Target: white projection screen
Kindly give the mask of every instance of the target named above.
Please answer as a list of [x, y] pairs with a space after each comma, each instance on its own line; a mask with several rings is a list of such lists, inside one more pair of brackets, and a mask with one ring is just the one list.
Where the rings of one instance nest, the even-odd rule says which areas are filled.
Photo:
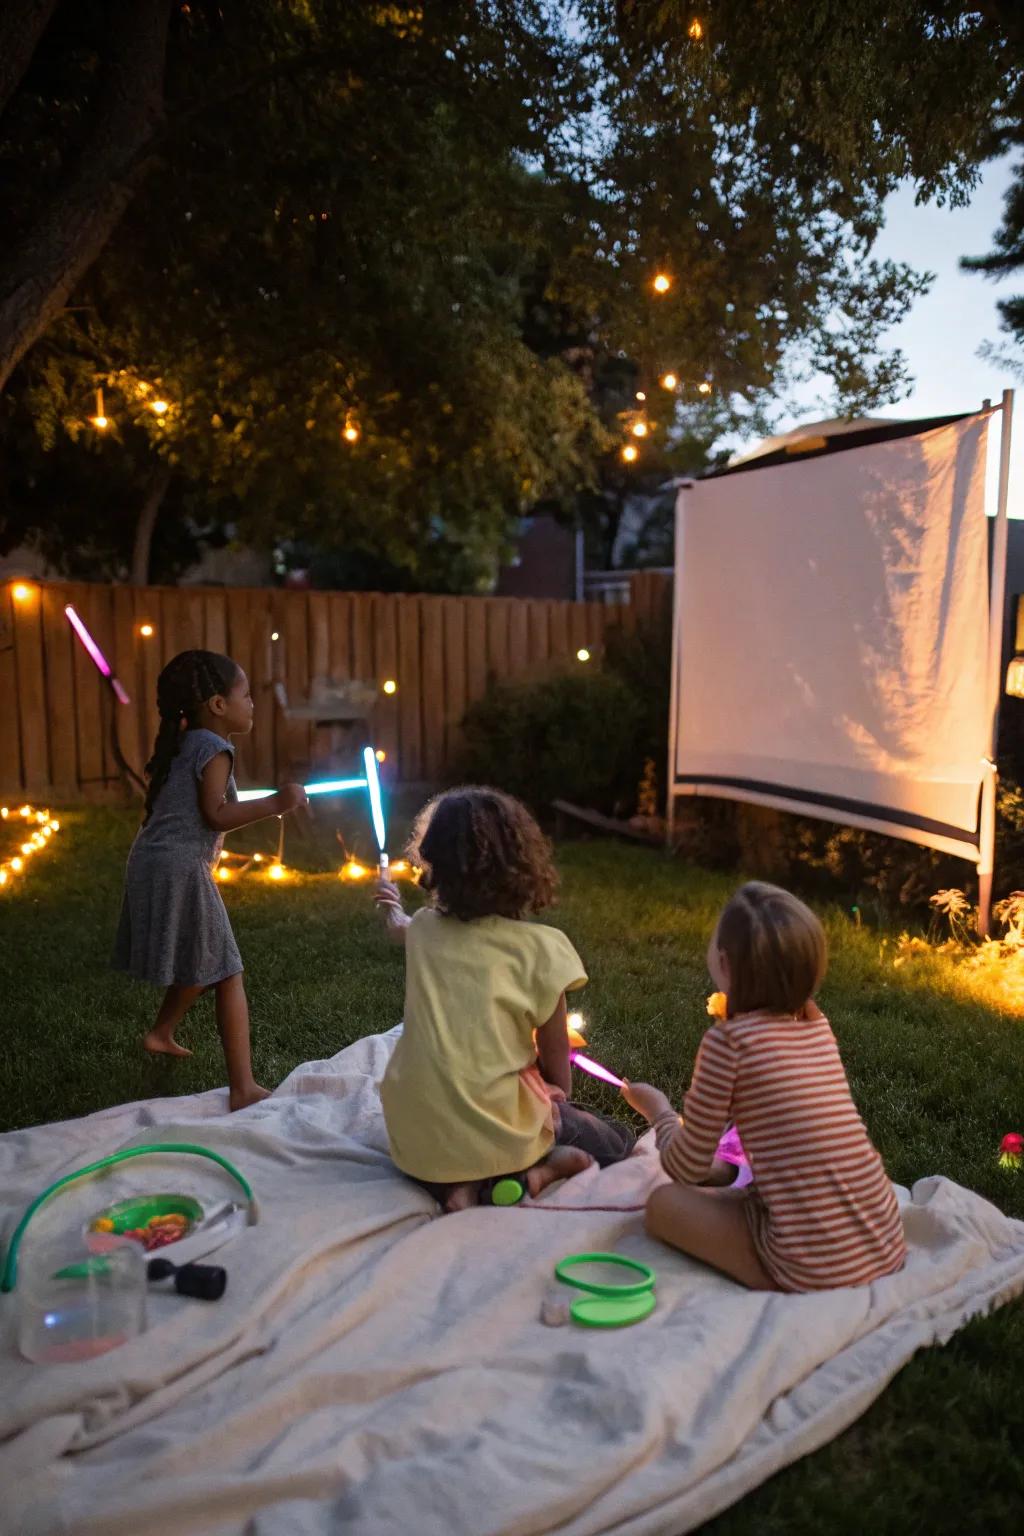
[[701, 795], [745, 801], [872, 829], [979, 861], [979, 798], [991, 742], [992, 716], [989, 670], [989, 570], [985, 488], [988, 412], [915, 435], [724, 475], [682, 488], [676, 509], [675, 638], [671, 754], [672, 796]]

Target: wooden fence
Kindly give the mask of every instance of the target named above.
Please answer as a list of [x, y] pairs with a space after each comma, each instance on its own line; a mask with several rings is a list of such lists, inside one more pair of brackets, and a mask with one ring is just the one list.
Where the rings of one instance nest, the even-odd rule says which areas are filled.
[[[274, 681], [283, 681], [291, 699], [306, 696], [311, 679], [397, 681], [397, 693], [380, 697], [372, 718], [373, 743], [387, 752], [387, 776], [407, 782], [437, 780], [454, 759], [465, 707], [484, 692], [489, 678], [525, 677], [571, 661], [581, 646], [598, 653], [609, 628], [637, 624], [637, 607], [533, 600], [248, 589], [161, 588], [33, 582], [0, 587], [0, 795], [56, 802], [117, 798], [124, 792], [111, 733], [115, 727], [121, 753], [139, 771], [148, 758], [157, 727], [156, 678], [164, 663], [180, 650], [198, 646], [230, 654], [246, 669], [256, 704], [255, 730], [238, 744], [237, 774], [240, 785], [273, 784], [300, 765], [325, 766], [333, 749], [345, 752], [345, 738], [284, 719], [274, 703]], [[66, 603], [73, 604], [130, 695], [130, 706], [117, 705], [65, 619]], [[644, 611], [657, 599], [643, 589]], [[347, 746], [353, 767], [357, 742]]]

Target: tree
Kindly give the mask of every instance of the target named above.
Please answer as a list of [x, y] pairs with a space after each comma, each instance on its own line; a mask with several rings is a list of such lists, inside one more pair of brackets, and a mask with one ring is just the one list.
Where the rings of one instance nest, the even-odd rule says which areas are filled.
[[[165, 484], [165, 514], [236, 527], [252, 540], [294, 538], [439, 585], [471, 586], [487, 577], [518, 515], [541, 504], [574, 518], [580, 502], [606, 544], [630, 485], [656, 482], [709, 452], [716, 433], [757, 416], [800, 370], [824, 369], [851, 411], [905, 390], [904, 362], [880, 343], [922, 284], [911, 272], [870, 256], [884, 197], [902, 175], [916, 176], [924, 196], [967, 196], [992, 102], [1005, 87], [1006, 62], [997, 44], [961, 8], [863, 0], [750, 7], [735, 0], [709, 0], [702, 22], [681, 5], [593, 0], [570, 35], [552, 6], [516, 0], [422, 8], [352, 0], [170, 6], [157, 109], [137, 70], [134, 114], [113, 176], [102, 125], [110, 120], [116, 3], [55, 4], [3, 119], [0, 166], [21, 213], [0, 282], [0, 358], [23, 354], [10, 380], [0, 432], [15, 447], [28, 422], [51, 454], [74, 442], [85, 456], [120, 448], [134, 499], [109, 547], [131, 548], [135, 522]], [[27, 250], [38, 252], [37, 316], [9, 273], [25, 270]], [[77, 218], [94, 256], [70, 278], [66, 239]], [[95, 428], [97, 386], [112, 426]], [[651, 284], [660, 268], [672, 281], [660, 297]], [[95, 182], [125, 198], [119, 215]], [[907, 88], [911, 69], [931, 101]], [[151, 63], [157, 2], [148, 11]], [[814, 51], [816, 72], [792, 67]]]

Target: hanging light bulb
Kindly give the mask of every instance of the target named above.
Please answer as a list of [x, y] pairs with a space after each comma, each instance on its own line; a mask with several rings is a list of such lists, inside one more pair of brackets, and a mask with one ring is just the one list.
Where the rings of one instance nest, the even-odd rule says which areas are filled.
[[382, 685], [382, 689], [385, 694], [391, 696], [397, 692], [397, 682], [393, 679], [386, 679]]
[[621, 457], [625, 463], [634, 463], [638, 456], [638, 450], [633, 444], [626, 444], [621, 451]]
[[109, 419], [106, 415], [104, 409], [103, 393], [101, 388], [97, 388], [96, 393], [96, 413], [91, 419], [92, 424], [99, 430], [105, 430], [109, 424]]
[[647, 397], [645, 391], [637, 391], [635, 395], [635, 399], [639, 402], [645, 402]]
[[672, 279], [666, 273], [660, 272], [655, 275], [652, 285], [656, 293], [661, 294], [667, 293], [671, 287]]
[[139, 627], [139, 633], [142, 638], [151, 638], [154, 634], [154, 626], [148, 622], [144, 622]]
[[673, 372], [669, 371], [664, 374], [660, 381], [662, 388], [668, 391], [673, 391], [677, 388], [678, 382], [678, 378]]
[[642, 421], [638, 421], [633, 424], [631, 429], [634, 436], [638, 438], [645, 438], [648, 434], [649, 429], [647, 423]]
[[361, 434], [358, 424], [353, 417], [351, 413], [347, 413], [346, 416], [345, 426], [342, 430], [342, 435], [345, 440], [350, 443], [354, 443], [359, 440]]
[[591, 653], [588, 648], [582, 647], [576, 651], [576, 657], [579, 662], [584, 663], [589, 662], [591, 658]]
[[29, 585], [23, 582], [16, 582], [11, 589], [11, 594], [15, 601], [21, 604], [27, 603], [33, 597], [33, 588]]

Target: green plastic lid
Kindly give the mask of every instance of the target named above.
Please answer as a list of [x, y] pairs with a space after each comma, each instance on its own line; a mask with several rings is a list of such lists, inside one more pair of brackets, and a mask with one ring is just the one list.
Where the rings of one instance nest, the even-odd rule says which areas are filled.
[[497, 1181], [492, 1187], [491, 1198], [492, 1204], [496, 1206], [510, 1206], [518, 1203], [523, 1199], [525, 1192], [524, 1187], [518, 1179], [510, 1178], [504, 1178]]
[[615, 1328], [627, 1326], [643, 1320], [654, 1310], [656, 1303], [655, 1293], [649, 1290], [640, 1294], [615, 1298], [595, 1295], [584, 1296], [573, 1303], [570, 1309], [571, 1318], [579, 1325], [595, 1328]]

